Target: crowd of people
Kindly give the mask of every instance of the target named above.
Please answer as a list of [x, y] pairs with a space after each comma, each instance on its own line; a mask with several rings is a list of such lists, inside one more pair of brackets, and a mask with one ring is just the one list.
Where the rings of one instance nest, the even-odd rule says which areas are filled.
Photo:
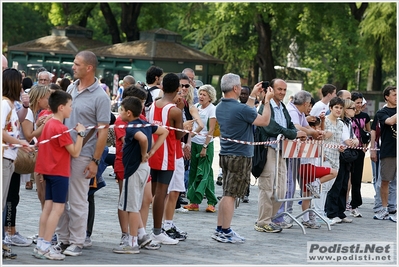
[[[39, 70], [36, 84], [17, 69], [7, 68], [7, 60], [3, 55], [3, 93], [2, 106], [3, 148], [3, 258], [17, 258], [9, 246], [29, 246], [34, 242], [33, 256], [39, 259], [63, 260], [67, 256], [80, 256], [84, 248], [92, 245], [91, 236], [94, 218], [94, 192], [106, 185], [101, 176], [107, 165], [111, 165], [119, 187], [118, 218], [121, 231], [120, 243], [111, 250], [115, 253], [136, 254], [142, 249], [157, 250], [162, 245], [175, 245], [187, 238], [187, 233], [179, 228], [174, 218], [175, 212], [198, 212], [200, 204], [206, 199], [207, 205], [206, 212], [217, 213], [213, 240], [224, 243], [243, 243], [246, 239], [230, 228], [238, 198], [248, 204], [252, 167], [254, 132], [259, 127], [263, 141], [267, 142], [267, 160], [258, 180], [258, 215], [253, 229], [259, 232], [278, 233], [293, 226], [288, 216], [277, 216], [283, 212], [292, 213], [292, 201], [283, 204], [275, 199], [275, 189], [278, 199], [290, 199], [296, 194], [297, 182], [303, 197], [314, 197], [302, 201], [303, 216], [302, 223], [306, 228], [319, 229], [322, 222], [332, 224], [353, 222], [344, 212], [355, 218], [362, 218], [359, 208], [362, 204], [361, 184], [366, 150], [370, 149], [370, 156], [375, 166], [373, 174], [375, 190], [375, 219], [396, 221], [396, 87], [387, 87], [383, 93], [386, 105], [377, 112], [372, 123], [368, 114], [362, 111], [365, 101], [361, 92], [338, 91], [334, 85], [326, 84], [321, 88], [322, 98], [316, 104], [310, 93], [303, 90], [295, 94], [287, 105], [283, 103], [287, 90], [287, 83], [283, 79], [275, 78], [266, 86], [261, 81], [252, 88], [242, 86], [240, 76], [229, 72], [221, 77], [220, 84], [223, 95], [218, 104], [215, 87], [195, 79], [195, 72], [188, 68], [179, 73], [164, 74], [163, 68], [152, 66], [146, 72], [146, 83], [138, 83], [131, 74], [124, 77], [113, 100], [108, 86], [96, 77], [97, 56], [89, 51], [81, 51], [75, 57], [73, 67], [73, 81], [64, 78], [51, 85], [52, 74], [45, 70]], [[16, 229], [15, 222], [21, 182], [29, 191], [35, 183], [42, 210], [38, 228], [38, 234], [31, 238], [23, 237]], [[287, 160], [275, 150], [281, 147], [275, 142], [281, 133], [288, 140], [323, 140], [325, 156], [320, 163], [308, 160]], [[28, 153], [38, 153], [33, 174], [19, 174], [14, 171], [18, 150]], [[214, 156], [214, 133], [218, 127], [220, 131], [219, 175], [215, 184], [223, 187], [223, 196], [216, 197], [212, 165]], [[354, 162], [347, 162], [339, 155], [349, 148], [355, 148], [358, 154]], [[151, 233], [147, 234], [147, 222], [151, 206], [153, 219]], [[112, 100], [119, 114], [116, 118], [112, 112]], [[108, 146], [110, 142], [115, 152], [112, 157]], [[312, 210], [324, 217], [318, 220]], [[309, 168], [314, 175], [308, 177]], [[279, 186], [275, 188], [275, 176]]]

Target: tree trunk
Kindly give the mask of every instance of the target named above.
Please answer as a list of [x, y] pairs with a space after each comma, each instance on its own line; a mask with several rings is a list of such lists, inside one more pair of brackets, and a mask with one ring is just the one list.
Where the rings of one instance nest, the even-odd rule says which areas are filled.
[[382, 89], [382, 69], [383, 59], [382, 54], [381, 54], [379, 49], [377, 49], [374, 58], [374, 68], [373, 72], [372, 89], [374, 91], [381, 91]]
[[355, 19], [360, 23], [363, 17], [364, 13], [368, 6], [368, 3], [361, 3], [361, 5], [358, 9], [356, 3], [349, 3], [349, 4], [351, 11], [351, 12]]
[[261, 14], [257, 14], [255, 21], [255, 28], [258, 34], [259, 42], [258, 47], [258, 51], [256, 56], [256, 60], [262, 72], [262, 81], [270, 81], [276, 77], [276, 73], [274, 67], [274, 62], [271, 47], [271, 41], [272, 31], [269, 23], [265, 23]]
[[113, 14], [111, 9], [108, 3], [100, 3], [100, 8], [101, 10], [109, 30], [109, 32], [112, 38], [112, 44], [121, 43], [121, 40], [118, 25]]
[[121, 3], [122, 9], [121, 23], [121, 27], [122, 31], [126, 34], [127, 40], [128, 42], [131, 41], [139, 40], [139, 31], [137, 23], [138, 18], [140, 14], [141, 5], [143, 5], [140, 3]]
[[81, 16], [80, 20], [78, 24], [79, 26], [84, 27], [86, 28], [87, 24], [88, 17], [89, 17], [91, 12], [97, 4], [98, 3], [87, 3], [85, 4], [84, 4], [82, 9]]

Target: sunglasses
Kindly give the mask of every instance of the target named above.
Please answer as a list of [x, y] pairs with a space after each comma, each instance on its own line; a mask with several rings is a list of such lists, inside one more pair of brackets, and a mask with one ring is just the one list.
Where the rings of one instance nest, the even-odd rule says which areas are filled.
[[190, 86], [190, 84], [180, 84], [181, 87], [184, 88], [182, 87], [189, 88]]
[[356, 109], [356, 107], [351, 107], [347, 109], [351, 109], [355, 111]]

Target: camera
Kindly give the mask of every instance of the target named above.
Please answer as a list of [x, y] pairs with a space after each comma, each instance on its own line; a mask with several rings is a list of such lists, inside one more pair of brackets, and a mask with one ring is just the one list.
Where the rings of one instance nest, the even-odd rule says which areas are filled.
[[266, 81], [262, 82], [262, 88], [267, 89], [269, 86], [269, 81]]

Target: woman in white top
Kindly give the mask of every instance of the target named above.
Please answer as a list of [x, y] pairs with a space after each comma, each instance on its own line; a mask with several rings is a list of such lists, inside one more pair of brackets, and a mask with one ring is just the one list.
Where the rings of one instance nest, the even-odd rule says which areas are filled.
[[[198, 134], [192, 133], [191, 146], [191, 158], [187, 196], [190, 201], [189, 205], [184, 206], [185, 209], [195, 211], [199, 211], [199, 205], [202, 201], [204, 193], [208, 202], [207, 212], [215, 212], [215, 206], [217, 202], [214, 191], [214, 183], [212, 165], [214, 153], [213, 136], [216, 123], [216, 117], [215, 112], [216, 108], [212, 103], [216, 101], [216, 91], [212, 85], [203, 85], [198, 89], [199, 101], [195, 106], [197, 107], [200, 119], [204, 126], [202, 130]], [[195, 121], [193, 128], [195, 132], [199, 126], [197, 121]]]

